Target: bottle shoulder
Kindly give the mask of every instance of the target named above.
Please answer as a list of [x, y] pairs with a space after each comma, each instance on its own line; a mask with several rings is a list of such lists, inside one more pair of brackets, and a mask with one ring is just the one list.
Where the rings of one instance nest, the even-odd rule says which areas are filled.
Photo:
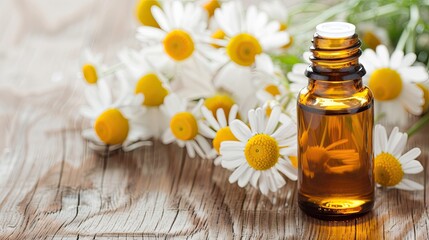
[[332, 92], [327, 91], [322, 93], [318, 92], [313, 89], [306, 88], [302, 89], [298, 95], [298, 104], [307, 108], [312, 108], [316, 110], [318, 109], [324, 111], [357, 112], [362, 109], [366, 109], [372, 107], [374, 99], [372, 93], [368, 87], [364, 86], [359, 89], [355, 91]]

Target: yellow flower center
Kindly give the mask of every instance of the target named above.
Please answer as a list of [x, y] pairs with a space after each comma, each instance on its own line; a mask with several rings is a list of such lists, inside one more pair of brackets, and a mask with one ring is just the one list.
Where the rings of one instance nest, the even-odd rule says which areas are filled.
[[135, 12], [137, 18], [140, 22], [142, 24], [146, 26], [156, 27], [159, 28], [159, 26], [152, 14], [151, 9], [152, 6], [156, 6], [161, 7], [161, 6], [158, 1], [154, 0], [141, 0], [137, 3], [136, 7]]
[[262, 48], [260, 44], [256, 38], [249, 34], [245, 33], [241, 33], [231, 38], [227, 46], [227, 53], [232, 61], [242, 66], [251, 66], [255, 61], [255, 55], [262, 53]]
[[[213, 39], [224, 39], [226, 35], [221, 29], [218, 29], [218, 30], [214, 32], [211, 36]], [[216, 44], [211, 44], [212, 46], [216, 48], [220, 48], [220, 46]]]
[[94, 84], [97, 82], [98, 78], [98, 75], [95, 66], [91, 64], [84, 64], [82, 67], [82, 72], [85, 80], [90, 84]]
[[429, 89], [426, 85], [419, 83], [415, 84], [423, 91], [424, 95], [424, 105], [422, 107], [423, 111], [422, 111], [423, 113], [427, 111], [429, 108]]
[[247, 143], [244, 151], [246, 159], [249, 165], [256, 170], [265, 170], [269, 169], [275, 165], [278, 161], [279, 157], [279, 147], [277, 141], [272, 137], [266, 134], [257, 134], [250, 138]]
[[389, 153], [382, 153], [377, 156], [374, 161], [374, 167], [375, 181], [379, 184], [383, 186], [394, 186], [398, 184], [402, 180], [404, 173], [401, 165], [399, 161], [394, 156]]
[[365, 44], [370, 48], [374, 50], [375, 50], [377, 46], [381, 44], [381, 40], [372, 32], [371, 31], [367, 31], [363, 33], [362, 39]]
[[228, 117], [231, 108], [234, 104], [234, 100], [230, 97], [226, 95], [222, 94], [219, 94], [205, 99], [204, 104], [212, 113], [217, 119], [216, 115], [217, 109], [222, 108], [224, 112], [226, 117]]
[[185, 141], [193, 139], [198, 133], [198, 127], [197, 122], [195, 118], [191, 113], [187, 112], [180, 112], [173, 116], [170, 122], [170, 128], [174, 136], [178, 139]]
[[268, 85], [264, 88], [265, 91], [269, 93], [273, 96], [276, 96], [281, 94], [280, 90], [279, 89], [276, 85], [272, 84]]
[[129, 129], [129, 125], [128, 121], [122, 114], [118, 109], [113, 108], [105, 111], [96, 119], [94, 127], [95, 131], [98, 136], [105, 144], [112, 145], [119, 144], [124, 142], [128, 135]]
[[219, 4], [218, 0], [208, 0], [203, 6], [203, 7], [207, 12], [210, 18], [211, 17], [213, 16], [216, 9], [220, 7], [220, 2]]
[[382, 101], [396, 99], [394, 98], [398, 97], [402, 90], [402, 81], [400, 76], [398, 72], [389, 68], [382, 68], [374, 71], [371, 75], [369, 81], [369, 87], [372, 91], [376, 100]]
[[237, 141], [239, 140], [235, 137], [230, 129], [230, 127], [226, 126], [228, 127], [224, 127], [218, 130], [212, 142], [213, 144], [214, 149], [216, 150], [219, 155], [220, 153], [220, 146], [223, 141]]
[[294, 167], [297, 168], [298, 168], [298, 160], [297, 156], [289, 156], [289, 159]]
[[140, 78], [136, 85], [135, 92], [136, 94], [141, 93], [144, 95], [144, 100], [143, 105], [148, 106], [158, 106], [164, 103], [164, 98], [168, 95], [168, 91], [162, 86], [162, 82], [161, 82], [156, 74], [150, 73], [149, 73]]
[[177, 29], [169, 32], [164, 39], [163, 42], [165, 52], [173, 59], [177, 61], [181, 61], [186, 59], [191, 56], [195, 49], [194, 41], [193, 40], [189, 34], [183, 30], [179, 30]]

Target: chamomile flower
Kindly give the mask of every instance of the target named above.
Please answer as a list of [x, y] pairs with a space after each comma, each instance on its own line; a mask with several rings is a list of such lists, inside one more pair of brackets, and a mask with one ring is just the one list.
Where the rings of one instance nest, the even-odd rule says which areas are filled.
[[[233, 135], [229, 126], [230, 123], [237, 118], [238, 110], [238, 105], [233, 105], [228, 112], [228, 116], [225, 112], [223, 108], [218, 108], [215, 115], [209, 109], [204, 106], [202, 108], [202, 113], [206, 121], [200, 124], [201, 133], [208, 138], [212, 139], [213, 148], [209, 154], [209, 158], [220, 154], [220, 146], [222, 142], [227, 141], [235, 141], [239, 140]], [[214, 165], [220, 165], [222, 156], [218, 156], [214, 161]]]
[[263, 87], [257, 91], [256, 95], [262, 104], [263, 103], [273, 100], [281, 100], [280, 98], [284, 97], [288, 92], [283, 84], [279, 83], [267, 83], [261, 86]]
[[420, 148], [414, 148], [402, 155], [406, 145], [408, 137], [406, 133], [401, 133], [396, 126], [392, 131], [388, 138], [385, 128], [380, 125], [376, 125], [375, 130], [375, 134], [374, 153], [375, 157], [374, 162], [374, 172], [376, 184], [387, 187], [408, 190], [422, 190], [425, 188], [420, 184], [404, 178], [404, 174], [416, 174], [423, 171], [423, 167], [419, 161], [415, 160], [421, 153]]
[[[276, 0], [272, 1], [261, 1], [258, 7], [270, 17], [270, 19], [277, 21], [280, 23], [280, 30], [284, 31], [288, 29], [289, 17], [288, 8], [286, 2], [286, 1], [279, 0]], [[293, 40], [292, 36], [289, 36], [289, 42], [285, 45], [281, 47], [284, 49], [290, 47], [293, 41]]]
[[102, 63], [102, 55], [93, 53], [90, 49], [85, 49], [84, 54], [84, 62], [82, 66], [81, 73], [81, 77], [89, 84], [95, 84], [99, 81], [98, 80], [102, 78], [103, 73], [106, 69], [106, 68]]
[[279, 118], [281, 111], [279, 107], [275, 107], [267, 119], [264, 109], [258, 108], [255, 110], [250, 110], [248, 116], [250, 128], [243, 122], [239, 120], [234, 120], [230, 125], [230, 129], [238, 141], [226, 141], [222, 142], [220, 150], [222, 157], [222, 166], [233, 171], [228, 180], [232, 183], [238, 181], [238, 186], [243, 187], [250, 183], [254, 187], [258, 189], [266, 196], [269, 191], [275, 192], [287, 183], [280, 173], [282, 173], [292, 180], [297, 180], [297, 169], [293, 166], [289, 156], [296, 155], [297, 148], [296, 139], [296, 127], [292, 124], [284, 125], [279, 123]]
[[208, 15], [208, 17], [212, 17], [214, 14], [215, 10], [219, 8], [221, 5], [220, 1], [218, 0], [201, 0], [199, 1], [201, 5], [204, 9]]
[[96, 87], [87, 88], [85, 94], [88, 105], [81, 108], [81, 114], [92, 122], [92, 128], [84, 130], [82, 133], [83, 137], [91, 141], [94, 150], [104, 150], [105, 146], [109, 146], [111, 151], [122, 147], [125, 151], [132, 150], [142, 145], [142, 141], [149, 138], [150, 134], [140, 121], [144, 113], [144, 110], [141, 105], [143, 98], [142, 94], [137, 95], [133, 95], [126, 91], [126, 87], [122, 86], [120, 89], [119, 96], [113, 101], [114, 95], [105, 81], [100, 81]]
[[362, 24], [358, 24], [357, 29], [359, 29], [360, 34], [359, 35], [363, 42], [364, 46], [365, 46], [371, 49], [376, 50], [376, 47], [381, 44], [385, 45], [389, 45], [389, 38], [386, 29], [382, 28], [379, 27], [372, 23], [360, 23]]
[[415, 83], [423, 82], [428, 79], [428, 73], [424, 66], [412, 66], [416, 59], [415, 53], [409, 53], [405, 55], [402, 51], [396, 50], [390, 57], [386, 46], [379, 45], [375, 52], [371, 49], [366, 49], [360, 59], [366, 69], [367, 73], [364, 79], [371, 90], [378, 105], [376, 109], [380, 110], [388, 115], [388, 120], [403, 125], [407, 119], [407, 111], [415, 115], [420, 115], [422, 112], [422, 106], [424, 103], [423, 92]]
[[295, 93], [295, 97], [303, 88], [307, 87], [308, 83], [308, 79], [305, 75], [305, 72], [307, 68], [311, 62], [309, 58], [311, 54], [311, 52], [304, 52], [303, 57], [303, 61], [304, 59], [305, 63], [298, 63], [293, 66], [292, 71], [287, 74], [287, 76], [290, 82], [290, 91], [294, 93]]
[[200, 109], [204, 100], [200, 100], [196, 106], [190, 111], [188, 111], [188, 105], [187, 101], [180, 98], [175, 94], [171, 93], [165, 99], [164, 104], [161, 108], [168, 117], [169, 119], [169, 128], [166, 129], [162, 136], [162, 142], [165, 144], [176, 142], [181, 148], [186, 147], [188, 155], [192, 158], [194, 158], [196, 153], [203, 158], [207, 157], [211, 150], [210, 144], [208, 142], [201, 134], [200, 126], [201, 122], [201, 116]]
[[183, 72], [194, 72], [196, 71], [205, 72], [211, 69], [209, 62], [204, 55], [213, 48], [206, 42], [210, 35], [206, 31], [207, 23], [203, 9], [191, 3], [184, 4], [180, 1], [171, 1], [165, 2], [162, 9], [157, 6], [152, 6], [150, 11], [161, 28], [146, 26], [142, 26], [138, 28], [137, 38], [143, 42], [151, 45], [146, 49], [147, 59], [153, 61], [160, 70], [169, 77], [180, 78]]
[[144, 100], [142, 104], [146, 111], [145, 117], [141, 119], [142, 123], [148, 128], [154, 138], [160, 138], [162, 133], [168, 125], [164, 115], [160, 108], [163, 103], [165, 98], [171, 91], [168, 83], [168, 79], [161, 73], [149, 65], [143, 55], [132, 50], [124, 50], [119, 53], [119, 58], [127, 70], [127, 72], [121, 72], [120, 77], [129, 84], [130, 93], [139, 94], [143, 94]]
[[280, 30], [280, 24], [276, 21], [269, 21], [267, 14], [258, 10], [255, 6], [250, 6], [245, 12], [240, 2], [236, 1], [232, 1], [223, 4], [215, 13], [215, 18], [221, 30], [225, 35], [220, 39], [213, 39], [214, 43], [222, 48], [214, 55], [210, 55], [214, 60], [222, 62], [222, 67], [214, 78], [214, 83], [217, 88], [222, 88], [230, 92], [237, 97], [241, 112], [247, 113], [248, 110], [256, 106], [258, 100], [254, 97], [256, 93], [257, 83], [254, 81], [255, 75], [257, 79], [259, 73], [275, 76], [272, 60], [267, 54], [279, 49], [289, 41], [288, 33]]

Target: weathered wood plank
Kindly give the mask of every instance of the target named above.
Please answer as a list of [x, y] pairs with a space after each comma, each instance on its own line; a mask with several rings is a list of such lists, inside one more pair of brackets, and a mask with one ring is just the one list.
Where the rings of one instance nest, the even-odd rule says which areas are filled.
[[[297, 207], [295, 182], [289, 184], [275, 197], [264, 197], [253, 189], [241, 189], [235, 184], [229, 184], [227, 180], [230, 173], [226, 170], [215, 166], [209, 160], [189, 159], [184, 150], [174, 145], [165, 146], [158, 142], [130, 153], [117, 152], [102, 156], [90, 150], [80, 135], [81, 128], [86, 126], [75, 113], [82, 95], [73, 87], [67, 85], [42, 94], [21, 95], [11, 92], [2, 91], [0, 105], [13, 104], [1, 112], [0, 123], [6, 127], [1, 129], [2, 138], [0, 148], [4, 150], [0, 162], [0, 168], [3, 176], [0, 180], [0, 238], [21, 239], [50, 237], [113, 238], [139, 237], [228, 238], [276, 238], [281, 236], [292, 239], [382, 239], [428, 239], [427, 187], [424, 192], [408, 192], [393, 190], [378, 190], [375, 209], [369, 214], [358, 219], [341, 222], [330, 222], [317, 220], [304, 215]], [[420, 159], [427, 167], [428, 157], [428, 129], [410, 140], [410, 144], [421, 147], [424, 152]], [[427, 180], [427, 168], [424, 173], [415, 177], [417, 181]]]

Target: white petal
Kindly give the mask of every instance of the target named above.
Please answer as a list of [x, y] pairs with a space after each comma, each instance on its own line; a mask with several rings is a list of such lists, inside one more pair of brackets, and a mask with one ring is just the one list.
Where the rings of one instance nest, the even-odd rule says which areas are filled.
[[209, 110], [204, 106], [201, 109], [203, 115], [209, 123], [214, 129], [219, 130], [220, 128], [219, 124], [218, 123], [214, 117], [211, 111]]
[[252, 133], [246, 124], [245, 124], [241, 121], [236, 119], [231, 123], [230, 128], [235, 137], [241, 141], [242, 142], [247, 142], [250, 137], [252, 136]]
[[216, 116], [218, 120], [220, 127], [222, 127], [222, 128], [227, 126], [227, 123], [225, 114], [223, 109], [222, 108], [218, 108], [216, 112]]
[[249, 167], [247, 164], [243, 164], [235, 170], [230, 176], [229, 178], [229, 182], [232, 183], [236, 182]]
[[295, 126], [292, 127], [291, 125], [281, 125], [271, 136], [278, 140], [279, 140], [291, 137], [291, 136], [296, 135], [296, 132], [297, 130]]
[[249, 167], [241, 176], [238, 180], [238, 185], [241, 187], [245, 187], [248, 183], [252, 176], [252, 174], [254, 171], [253, 169]]
[[381, 152], [386, 151], [387, 137], [386, 129], [381, 125], [379, 124], [377, 124], [375, 128], [374, 152], [375, 156], [379, 155]]
[[275, 106], [272, 110], [271, 114], [270, 115], [269, 119], [264, 132], [267, 134], [271, 135], [278, 124], [281, 111], [280, 107], [279, 106]]
[[223, 141], [221, 144], [221, 152], [234, 151], [243, 151], [245, 147], [245, 143], [244, 143], [237, 141]]
[[210, 153], [212, 149], [210, 145], [206, 139], [200, 135], [197, 135], [195, 138], [195, 139], [200, 147], [201, 147], [205, 155], [209, 154]]
[[400, 66], [402, 67], [406, 67], [410, 66], [415, 62], [416, 58], [416, 54], [414, 53], [407, 53], [403, 58], [401, 63]]
[[255, 171], [250, 180], [251, 185], [256, 188], [257, 188], [257, 184], [260, 176], [261, 174], [261, 172], [259, 171]]
[[152, 14], [156, 21], [163, 30], [167, 31], [167, 32], [171, 30], [166, 16], [162, 10], [157, 6], [152, 6], [151, 9]]
[[192, 147], [201, 158], [206, 158], [206, 154], [205, 153], [197, 143], [198, 142], [193, 141], [195, 140], [190, 140], [192, 141], [189, 141]]
[[203, 136], [208, 137], [206, 138], [214, 139], [216, 135], [216, 132], [214, 131], [205, 124], [201, 122], [199, 122], [198, 126], [199, 130]]
[[393, 52], [390, 61], [390, 68], [395, 69], [399, 68], [401, 65], [402, 60], [404, 56], [404, 53], [405, 52], [396, 50], [396, 51]]
[[402, 165], [402, 166], [406, 166], [409, 162], [415, 159], [419, 156], [420, 156], [421, 152], [420, 148], [417, 148], [417, 147], [410, 150], [399, 158], [399, 160]]
[[175, 139], [175, 137], [172, 132], [170, 128], [168, 128], [164, 133], [162, 136], [162, 141], [164, 144], [168, 144], [174, 141]]
[[279, 159], [279, 163], [277, 165], [276, 163], [276, 168], [290, 179], [290, 180], [295, 181], [297, 180], [297, 169], [291, 165], [291, 164], [287, 162], [288, 160], [283, 159]]
[[409, 66], [411, 67], [402, 68], [398, 69], [398, 71], [404, 80], [408, 80], [414, 82], [423, 82], [427, 80], [428, 80], [428, 73], [425, 67], [421, 66]]
[[398, 189], [413, 191], [416, 190], [423, 190], [424, 188], [424, 186], [420, 184], [415, 182], [408, 179], [403, 179], [399, 184], [394, 187]]
[[247, 165], [246, 160], [242, 158], [237, 159], [229, 161], [225, 161], [224, 158], [224, 156], [222, 156], [221, 161], [221, 166], [224, 168], [231, 170], [235, 169], [241, 165]]
[[376, 53], [378, 57], [378, 59], [383, 67], [388, 67], [389, 65], [389, 53], [387, 47], [384, 45], [378, 45], [376, 48]]
[[238, 111], [238, 107], [235, 103], [231, 108], [229, 113], [228, 120], [228, 124], [231, 124], [233, 120], [235, 120], [237, 116]]
[[196, 157], [195, 151], [191, 143], [191, 141], [186, 141], [185, 144], [187, 151], [189, 157], [191, 158], [195, 158], [195, 155]]
[[415, 160], [408, 162], [404, 167], [403, 165], [403, 170], [405, 174], [416, 174], [422, 172], [424, 170], [423, 167], [419, 161]]

